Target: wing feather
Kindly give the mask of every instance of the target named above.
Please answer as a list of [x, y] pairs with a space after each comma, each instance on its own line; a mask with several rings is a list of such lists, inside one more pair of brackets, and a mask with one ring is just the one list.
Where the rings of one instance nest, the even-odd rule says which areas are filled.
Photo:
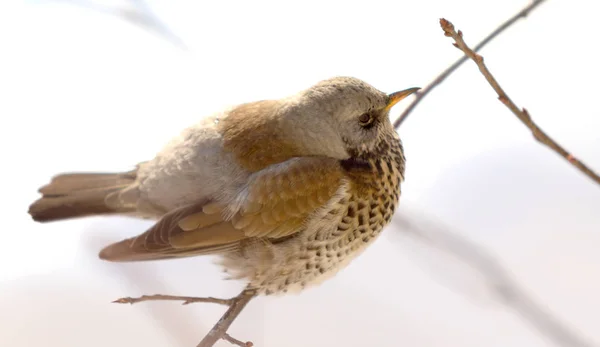
[[101, 258], [114, 261], [135, 261], [174, 258], [237, 251], [240, 247], [240, 242], [249, 238], [277, 239], [287, 237], [301, 231], [306, 221], [319, 209], [332, 199], [342, 184], [345, 173], [336, 159], [322, 157], [291, 158], [285, 162], [273, 165], [252, 175], [248, 183], [230, 205], [219, 202], [204, 202], [181, 207], [165, 214], [155, 225], [139, 236], [121, 241], [108, 246], [100, 254]]

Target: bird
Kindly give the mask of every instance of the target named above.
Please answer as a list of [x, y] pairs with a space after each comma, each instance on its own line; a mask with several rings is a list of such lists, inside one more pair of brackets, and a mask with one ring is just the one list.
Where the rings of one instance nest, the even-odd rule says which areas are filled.
[[34, 221], [43, 223], [93, 216], [125, 216], [153, 220], [154, 224], [140, 234], [108, 245], [99, 252], [99, 259], [115, 262], [129, 262], [163, 260], [215, 254], [220, 265], [231, 279], [245, 280], [248, 287], [261, 296], [300, 291], [334, 276], [367, 248], [390, 222], [399, 202], [406, 161], [402, 143], [389, 118], [390, 108], [420, 88], [409, 88], [388, 95], [359, 78], [336, 76], [316, 83], [294, 94], [278, 99], [267, 99], [239, 104], [214, 113], [185, 129], [162, 148], [153, 159], [140, 162], [127, 172], [69, 172], [56, 175], [38, 191], [42, 196], [30, 205], [28, 211]]

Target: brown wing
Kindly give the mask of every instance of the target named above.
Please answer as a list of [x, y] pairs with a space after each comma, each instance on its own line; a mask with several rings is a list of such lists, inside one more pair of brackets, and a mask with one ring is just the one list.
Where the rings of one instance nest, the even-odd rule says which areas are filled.
[[308, 157], [304, 158], [294, 158], [282, 163], [273, 165], [252, 175], [248, 184], [228, 206], [217, 203], [202, 203], [181, 207], [166, 214], [156, 224], [143, 234], [108, 246], [99, 254], [102, 259], [114, 261], [139, 261], [191, 256], [229, 252], [239, 249], [241, 240], [252, 238], [275, 239], [291, 235], [302, 230], [303, 223], [316, 211], [323, 206], [336, 194], [343, 182], [344, 173], [337, 161], [331, 158]]

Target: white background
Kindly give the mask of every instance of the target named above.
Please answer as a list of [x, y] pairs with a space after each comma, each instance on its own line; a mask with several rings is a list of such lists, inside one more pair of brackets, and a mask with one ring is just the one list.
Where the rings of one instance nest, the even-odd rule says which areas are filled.
[[[0, 153], [2, 168], [0, 279], [0, 345], [13, 347], [42, 345], [67, 347], [124, 346], [195, 346], [225, 309], [211, 305], [180, 306], [176, 303], [145, 303], [132, 306], [109, 304], [118, 297], [155, 293], [227, 297], [237, 294], [243, 283], [225, 281], [210, 257], [140, 264], [116, 264], [99, 261], [96, 254], [104, 245], [146, 230], [150, 222], [119, 218], [93, 218], [41, 225], [32, 222], [26, 212], [38, 189], [57, 173], [67, 171], [124, 171], [149, 158], [184, 127], [229, 104], [280, 97], [335, 75], [353, 75], [389, 92], [415, 86], [424, 86], [461, 54], [437, 26], [440, 16], [452, 20], [471, 46], [526, 4], [527, 0], [319, 1], [71, 1], [4, 1], [0, 7]], [[436, 243], [445, 245], [443, 225], [450, 225], [455, 234], [475, 245], [443, 253], [399, 226], [391, 227], [372, 247], [335, 278], [300, 295], [254, 300], [231, 327], [231, 334], [260, 346], [565, 346], [578, 344], [561, 338], [577, 338], [591, 346], [600, 341], [600, 187], [534, 140], [528, 131], [500, 102], [470, 61], [421, 103], [400, 130], [409, 163], [399, 216], [418, 222]], [[600, 109], [598, 98], [600, 76], [597, 21], [600, 3], [589, 0], [549, 0], [525, 20], [521, 21], [482, 51], [488, 65], [515, 102], [526, 107], [542, 128], [593, 168], [600, 172]], [[461, 261], [460, 255], [478, 253], [478, 261]], [[505, 301], [497, 288], [518, 292]], [[394, 109], [394, 117], [408, 104], [408, 100]], [[499, 275], [497, 265], [504, 269], [510, 280]], [[559, 325], [545, 325], [549, 319], [559, 320]]]

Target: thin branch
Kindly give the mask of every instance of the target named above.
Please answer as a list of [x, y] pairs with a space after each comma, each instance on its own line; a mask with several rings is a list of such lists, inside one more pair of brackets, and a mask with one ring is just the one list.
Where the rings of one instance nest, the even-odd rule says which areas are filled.
[[190, 297], [186, 296], [156, 295], [146, 295], [136, 298], [127, 297], [113, 301], [114, 303], [127, 304], [132, 304], [147, 301], [183, 301], [184, 305], [192, 303], [214, 303], [228, 306], [228, 309], [219, 321], [213, 327], [196, 347], [212, 347], [215, 343], [221, 339], [225, 340], [235, 345], [242, 347], [252, 347], [253, 343], [249, 341], [243, 342], [230, 336], [227, 332], [230, 326], [248, 303], [256, 296], [255, 290], [245, 289], [236, 297], [229, 299], [222, 299], [210, 297]]
[[[428, 85], [414, 94], [415, 98], [411, 104], [407, 107], [394, 123], [394, 128], [399, 128], [413, 110], [427, 94], [428, 94], [436, 87], [440, 84], [451, 74], [466, 61], [468, 60], [468, 56], [464, 55], [440, 74]], [[497, 28], [479, 43], [475, 46], [474, 51], [476, 52], [480, 51], [483, 47], [508, 28], [520, 19], [525, 17], [533, 10], [545, 0], [536, 0], [520, 11]]]
[[237, 345], [241, 347], [253, 347], [254, 345], [251, 341], [243, 342], [239, 340], [234, 338], [227, 333], [225, 333], [223, 337], [223, 339], [231, 343], [232, 344]]
[[144, 295], [137, 298], [133, 298], [129, 297], [117, 299], [112, 303], [131, 304], [147, 301], [184, 301], [183, 305], [200, 302], [205, 303], [214, 303], [229, 306], [233, 303], [233, 299], [222, 299], [210, 297], [203, 298], [195, 297], [180, 296], [162, 295], [159, 294], [155, 295]]
[[583, 163], [557, 143], [536, 125], [525, 108], [521, 109], [511, 100], [485, 65], [483, 57], [472, 50], [465, 42], [461, 31], [456, 31], [453, 24], [447, 20], [442, 18], [440, 24], [445, 33], [445, 35], [454, 39], [454, 46], [461, 50], [471, 59], [476, 63], [480, 71], [498, 95], [498, 99], [510, 109], [521, 121], [526, 126], [530, 129], [535, 139], [539, 142], [547, 146], [557, 153], [582, 172], [597, 183], [600, 184], [600, 177]]
[[[214, 326], [204, 338], [196, 347], [212, 347], [218, 340], [223, 339], [230, 341], [225, 336], [229, 327], [241, 312], [246, 305], [250, 302], [250, 300], [256, 296], [256, 291], [246, 289], [243, 291], [236, 297], [232, 299], [233, 301], [229, 308], [218, 322]], [[252, 346], [252, 343], [247, 341], [246, 346]]]

